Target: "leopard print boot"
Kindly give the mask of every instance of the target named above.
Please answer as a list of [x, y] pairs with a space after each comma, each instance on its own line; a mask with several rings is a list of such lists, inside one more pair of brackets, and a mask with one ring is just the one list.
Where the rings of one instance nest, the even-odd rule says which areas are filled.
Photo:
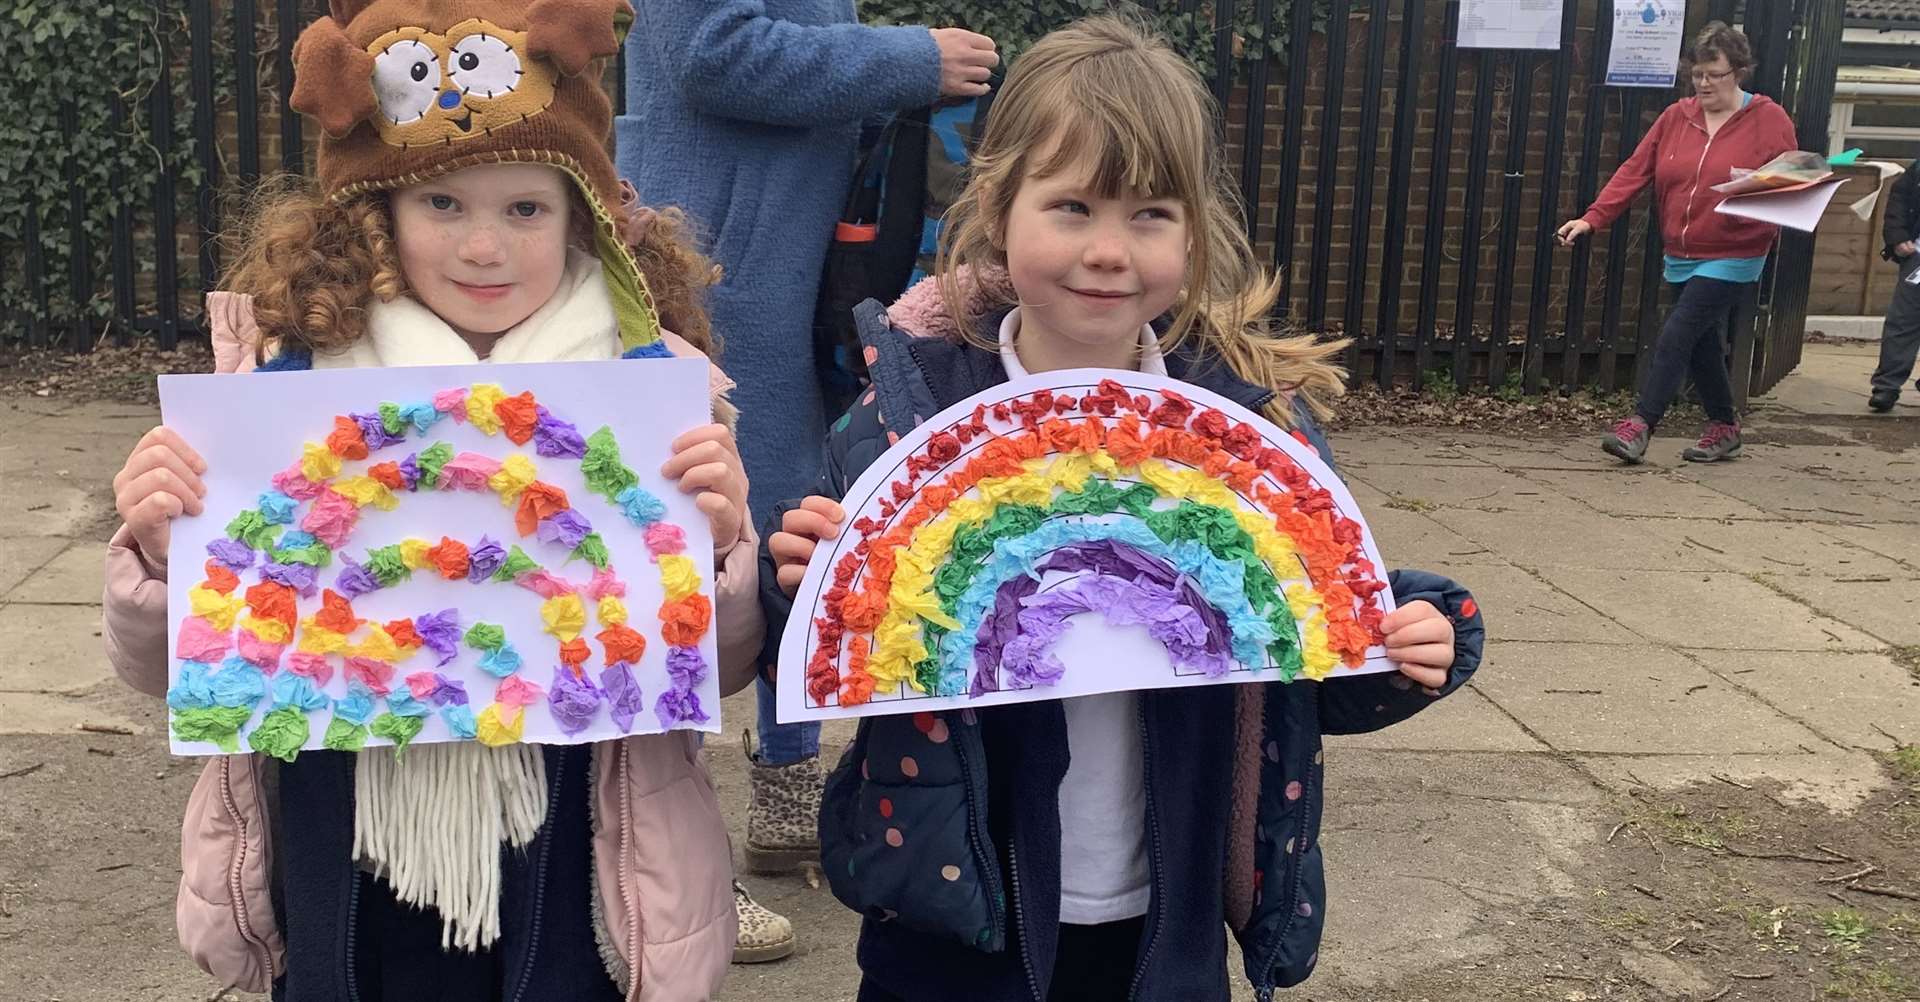
[[796, 940], [790, 920], [755, 902], [745, 888], [736, 881], [733, 888], [738, 925], [738, 935], [731, 962], [738, 964], [761, 963], [782, 959], [792, 954], [796, 947]]
[[749, 871], [762, 874], [780, 874], [819, 859], [818, 824], [823, 775], [817, 756], [786, 766], [765, 766], [754, 757], [751, 762], [749, 813], [745, 857]]

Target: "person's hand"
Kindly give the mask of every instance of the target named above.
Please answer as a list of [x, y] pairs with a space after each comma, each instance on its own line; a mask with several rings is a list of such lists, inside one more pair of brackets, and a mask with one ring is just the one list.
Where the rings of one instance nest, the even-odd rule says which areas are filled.
[[1579, 238], [1593, 233], [1593, 226], [1581, 219], [1576, 219], [1566, 222], [1557, 232], [1557, 236], [1562, 246], [1570, 246]]
[[780, 531], [775, 532], [768, 541], [769, 551], [775, 559], [777, 584], [789, 599], [796, 594], [819, 541], [836, 537], [845, 515], [843, 508], [831, 499], [817, 495], [804, 498], [799, 507], [784, 514]]
[[1909, 257], [1920, 251], [1920, 245], [1911, 239], [1895, 246], [1894, 253], [1895, 257], [1900, 258], [1904, 258]]
[[999, 61], [995, 43], [990, 37], [960, 28], [936, 28], [929, 31], [940, 52], [940, 94], [944, 97], [979, 97], [988, 93], [991, 70]]
[[198, 516], [204, 509], [205, 485], [200, 475], [206, 471], [206, 462], [171, 429], [160, 425], [142, 436], [113, 480], [116, 509], [144, 555], [157, 565], [167, 562], [171, 520], [182, 515]]
[[671, 443], [672, 455], [661, 469], [661, 476], [676, 481], [682, 493], [695, 494], [695, 506], [708, 518], [716, 555], [724, 552], [743, 537], [747, 506], [748, 482], [733, 434], [722, 424], [709, 424], [684, 433]]
[[1428, 601], [1420, 600], [1399, 607], [1381, 620], [1387, 656], [1397, 664], [1401, 673], [1430, 691], [1438, 690], [1447, 683], [1448, 673], [1455, 660], [1453, 623]]

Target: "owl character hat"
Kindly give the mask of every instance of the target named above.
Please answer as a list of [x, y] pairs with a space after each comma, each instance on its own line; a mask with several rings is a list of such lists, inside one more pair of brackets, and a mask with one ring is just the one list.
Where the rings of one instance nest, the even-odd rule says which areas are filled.
[[572, 179], [593, 218], [595, 240], [628, 354], [666, 354], [651, 294], [622, 235], [623, 189], [606, 148], [613, 111], [598, 78], [600, 60], [615, 55], [634, 14], [628, 0], [330, 0], [330, 13], [303, 31], [293, 50], [296, 78], [289, 105], [322, 126], [316, 174], [324, 195], [335, 200], [417, 184], [473, 165], [534, 162], [558, 168]]

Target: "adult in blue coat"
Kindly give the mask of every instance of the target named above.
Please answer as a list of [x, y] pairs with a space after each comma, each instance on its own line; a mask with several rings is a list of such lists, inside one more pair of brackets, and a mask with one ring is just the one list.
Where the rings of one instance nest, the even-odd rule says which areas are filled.
[[[738, 439], [751, 484], [750, 504], [758, 525], [776, 500], [801, 495], [815, 481], [826, 419], [812, 355], [812, 322], [825, 255], [848, 189], [862, 124], [948, 97], [981, 97], [998, 58], [990, 38], [957, 28], [860, 26], [851, 0], [639, 0], [626, 45], [627, 105], [616, 123], [617, 166], [649, 205], [674, 205], [688, 212], [709, 238], [709, 253], [725, 272], [710, 301], [714, 329], [723, 339], [722, 365], [738, 385], [732, 397], [741, 410]], [[746, 856], [750, 868], [771, 873], [817, 857], [818, 725], [776, 726], [771, 688], [762, 683]], [[735, 959], [776, 959], [794, 946], [787, 922], [752, 904], [741, 891], [742, 947]]]

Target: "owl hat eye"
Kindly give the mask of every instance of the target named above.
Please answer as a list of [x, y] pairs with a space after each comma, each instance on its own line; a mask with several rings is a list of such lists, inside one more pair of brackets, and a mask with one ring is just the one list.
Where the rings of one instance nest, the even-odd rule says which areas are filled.
[[394, 125], [402, 125], [422, 119], [430, 109], [442, 83], [438, 53], [415, 38], [396, 41], [374, 57], [373, 86], [382, 112]]
[[482, 98], [491, 98], [511, 93], [518, 85], [523, 72], [519, 56], [506, 41], [496, 36], [481, 33], [464, 37], [454, 44], [448, 56], [448, 74], [464, 95]]

